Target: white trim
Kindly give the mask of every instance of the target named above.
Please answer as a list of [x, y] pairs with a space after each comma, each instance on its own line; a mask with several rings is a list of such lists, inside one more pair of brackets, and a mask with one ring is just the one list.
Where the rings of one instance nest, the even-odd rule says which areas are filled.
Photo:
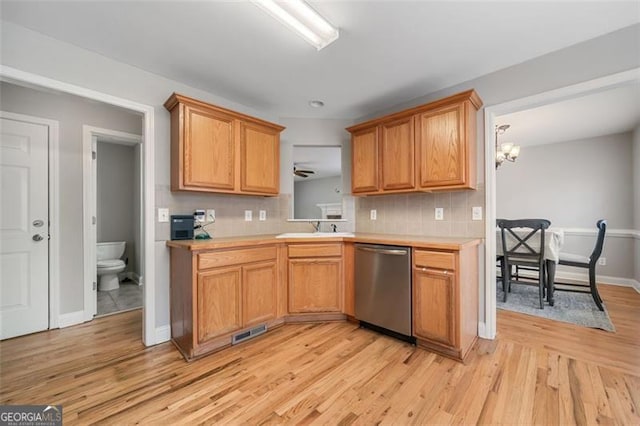
[[59, 81], [3, 65], [0, 65], [0, 79], [8, 81], [19, 81], [72, 94], [143, 113], [144, 117], [143, 142], [141, 146], [143, 150], [142, 155], [144, 167], [142, 172], [145, 191], [144, 196], [144, 211], [140, 213], [144, 215], [143, 268], [144, 291], [143, 330], [142, 337], [145, 345], [150, 346], [156, 344], [155, 323], [155, 252], [154, 248], [155, 236], [155, 219], [154, 215], [155, 197], [155, 172], [154, 143], [155, 139], [154, 126], [154, 107], [71, 84]]
[[[628, 278], [602, 275], [597, 274], [597, 284], [605, 284], [626, 287], [631, 287], [640, 293], [640, 283], [632, 278]], [[588, 273], [573, 272], [561, 270], [556, 270], [555, 281], [568, 280], [583, 284], [588, 284], [589, 280]], [[537, 278], [537, 274], [532, 272], [522, 271], [521, 275], [533, 278]]]
[[479, 322], [478, 325], [478, 336], [482, 338], [487, 338], [489, 337], [485, 337], [486, 333], [486, 327], [484, 322]]
[[[103, 128], [87, 125], [82, 125], [83, 139], [83, 216], [84, 274], [84, 293], [85, 321], [92, 320], [97, 313], [97, 294], [92, 285], [96, 280], [96, 260], [97, 224], [93, 224], [92, 217], [97, 216], [96, 193], [96, 180], [95, 161], [91, 153], [97, 149], [96, 145], [98, 138], [104, 138], [110, 142], [134, 146], [142, 143], [142, 136], [110, 129]], [[144, 192], [144, 188], [142, 188], [140, 204], [140, 211], [143, 211], [142, 205]], [[140, 179], [142, 179], [142, 164], [139, 164], [140, 170]], [[139, 227], [141, 233], [143, 228]]]
[[0, 117], [47, 126], [48, 130], [48, 179], [49, 249], [49, 273], [48, 271], [49, 311], [48, 321], [49, 323], [49, 329], [58, 328], [59, 324], [59, 301], [60, 303], [59, 289], [60, 283], [59, 278], [60, 274], [59, 235], [60, 226], [59, 203], [59, 123], [58, 121], [22, 114], [0, 111]]
[[59, 314], [59, 328], [63, 328], [79, 324], [85, 322], [84, 317], [84, 310], [82, 311], [78, 311], [65, 314]]
[[[606, 232], [605, 237], [628, 238], [640, 239], [640, 231], [632, 229], [607, 229]], [[595, 236], [598, 232], [597, 228], [566, 228], [554, 227], [554, 229], [559, 229], [564, 232], [565, 236], [569, 235], [582, 236]]]
[[156, 344], [157, 344], [169, 341], [171, 338], [171, 330], [169, 325], [164, 325], [166, 326], [162, 326], [155, 329], [155, 338]]
[[490, 284], [495, 282], [495, 275], [496, 235], [495, 231], [496, 209], [496, 184], [494, 127], [496, 117], [504, 114], [516, 112], [567, 99], [624, 85], [634, 81], [640, 80], [640, 67], [584, 82], [548, 91], [523, 98], [485, 107], [484, 111], [485, 153], [485, 240], [486, 247], [485, 256], [485, 328], [486, 338], [495, 338], [496, 322], [496, 286]]
[[123, 276], [134, 282], [139, 285], [142, 285], [141, 278], [137, 273], [132, 271], [128, 271], [123, 274]]

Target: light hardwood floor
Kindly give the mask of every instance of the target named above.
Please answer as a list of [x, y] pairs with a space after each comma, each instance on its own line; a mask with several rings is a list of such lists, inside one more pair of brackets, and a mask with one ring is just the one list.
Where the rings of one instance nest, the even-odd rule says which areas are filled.
[[202, 423], [243, 424], [281, 423], [353, 424], [391, 423], [404, 424], [448, 423], [467, 424], [640, 424], [640, 295], [632, 289], [602, 285], [600, 291], [617, 330], [615, 334], [502, 311], [498, 312], [498, 340], [480, 342], [467, 366], [347, 323], [305, 324], [287, 325], [253, 340], [187, 364], [170, 342], [146, 349], [141, 343], [141, 311], [135, 311], [98, 319], [89, 324], [17, 338], [0, 343], [1, 404], [62, 404], [65, 424], [107, 423], [193, 424]]

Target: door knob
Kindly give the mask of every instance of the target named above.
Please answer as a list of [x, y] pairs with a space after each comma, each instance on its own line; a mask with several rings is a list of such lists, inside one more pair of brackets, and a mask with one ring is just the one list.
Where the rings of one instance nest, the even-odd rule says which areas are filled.
[[37, 242], [38, 241], [42, 241], [43, 239], [43, 238], [40, 234], [36, 234], [34, 235], [33, 235], [32, 239]]
[[34, 220], [33, 222], [33, 226], [38, 227], [44, 226], [42, 225], [44, 224], [43, 220]]

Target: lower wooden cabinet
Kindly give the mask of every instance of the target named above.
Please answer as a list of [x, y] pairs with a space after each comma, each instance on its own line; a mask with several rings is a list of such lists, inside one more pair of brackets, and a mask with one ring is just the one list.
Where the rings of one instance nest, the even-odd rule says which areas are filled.
[[413, 333], [418, 345], [458, 360], [464, 360], [477, 339], [478, 315], [478, 258], [477, 245], [463, 247], [458, 251], [435, 251], [415, 249], [413, 259]]
[[278, 291], [277, 272], [277, 264], [273, 261], [244, 266], [242, 278], [242, 322], [244, 326], [248, 326], [265, 322], [275, 319], [277, 315], [277, 295]]
[[[172, 340], [188, 361], [230, 345], [233, 336], [251, 331], [264, 324], [269, 328], [288, 322], [354, 319], [354, 242], [300, 242], [299, 241], [220, 248], [209, 248], [204, 244], [171, 242], [171, 280], [170, 292]], [[413, 248], [412, 318], [413, 332], [417, 345], [458, 360], [466, 358], [477, 338], [478, 316], [478, 239], [464, 244], [452, 244], [445, 248]]]
[[242, 325], [240, 299], [242, 270], [239, 266], [232, 268], [219, 268], [197, 274], [197, 340], [200, 345], [208, 340], [239, 329]]
[[455, 323], [454, 284], [453, 274], [448, 271], [435, 271], [429, 270], [423, 271], [419, 269], [415, 271], [413, 284], [414, 290], [413, 294], [415, 311], [414, 312], [414, 336], [443, 343], [452, 347], [455, 343], [455, 336], [454, 327]]
[[256, 325], [265, 324], [270, 327], [284, 323], [283, 315], [278, 315], [279, 298], [287, 298], [281, 289], [279, 277], [279, 270], [284, 261], [276, 245], [230, 249], [197, 251], [171, 247], [171, 326], [172, 340], [187, 359], [192, 359], [231, 344], [231, 339], [234, 334], [247, 330]]
[[343, 283], [344, 279], [342, 251], [342, 242], [333, 244], [290, 244], [288, 250], [288, 310], [290, 314], [342, 314], [344, 297]]

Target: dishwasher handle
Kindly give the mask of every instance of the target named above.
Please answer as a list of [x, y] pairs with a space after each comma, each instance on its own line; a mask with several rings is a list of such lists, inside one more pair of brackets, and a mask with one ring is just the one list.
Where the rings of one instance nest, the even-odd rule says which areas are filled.
[[357, 247], [358, 250], [377, 253], [379, 254], [392, 255], [404, 256], [408, 254], [408, 250], [400, 249], [384, 249], [365, 247]]

